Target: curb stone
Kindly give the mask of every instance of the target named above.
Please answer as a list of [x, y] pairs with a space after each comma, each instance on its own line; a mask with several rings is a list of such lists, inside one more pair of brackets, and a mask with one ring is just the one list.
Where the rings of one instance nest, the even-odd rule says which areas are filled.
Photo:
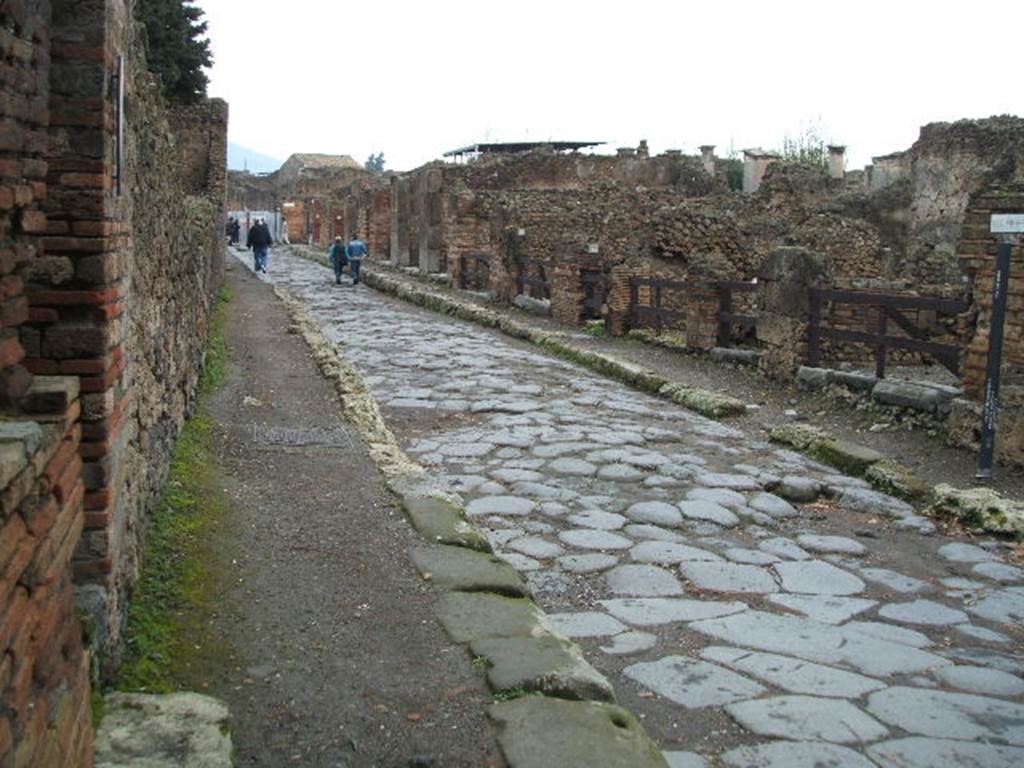
[[[650, 370], [607, 354], [585, 349], [569, 342], [564, 334], [534, 329], [494, 310], [474, 304], [470, 304], [414, 286], [383, 273], [380, 264], [370, 268], [364, 267], [363, 282], [375, 289], [426, 309], [495, 329], [515, 338], [527, 341], [556, 355], [649, 394], [665, 397], [682, 406], [709, 418], [715, 419], [747, 413], [743, 401], [712, 391], [689, 387], [677, 382], [672, 382]], [[292, 252], [301, 257], [326, 265], [326, 257], [314, 251], [292, 247]], [[668, 392], [661, 391], [666, 387], [672, 387]]]
[[[425, 469], [406, 454], [386, 425], [379, 407], [359, 373], [346, 362], [297, 300], [286, 290], [275, 286], [275, 293], [287, 310], [296, 332], [303, 336], [322, 375], [334, 384], [344, 416], [360, 431], [372, 459], [387, 480], [388, 488], [400, 499], [413, 527], [432, 542], [412, 551], [412, 558], [420, 572], [447, 592], [437, 612], [439, 620], [454, 642], [471, 644], [494, 664], [487, 672], [491, 686], [504, 686], [507, 679], [516, 681], [506, 693], [524, 693], [528, 685], [551, 695], [529, 696], [493, 707], [488, 713], [499, 726], [498, 744], [511, 768], [563, 764], [614, 768], [621, 766], [668, 768], [662, 756], [635, 718], [624, 709], [596, 702], [571, 703], [585, 709], [564, 709], [570, 703], [552, 696], [615, 698], [610, 684], [584, 660], [579, 647], [551, 630], [541, 609], [533, 603], [519, 573], [487, 550], [472, 545], [487, 538], [464, 519], [463, 501], [455, 492], [431, 479]], [[474, 599], [478, 624], [476, 632], [466, 628], [467, 607]], [[436, 535], [456, 539], [446, 546], [432, 543]], [[521, 621], [525, 634], [507, 635]], [[546, 744], [548, 749], [535, 753], [530, 745]], [[498, 615], [502, 605], [511, 608], [507, 615]], [[592, 745], [606, 745], [595, 752]], [[554, 753], [565, 757], [552, 760]]]

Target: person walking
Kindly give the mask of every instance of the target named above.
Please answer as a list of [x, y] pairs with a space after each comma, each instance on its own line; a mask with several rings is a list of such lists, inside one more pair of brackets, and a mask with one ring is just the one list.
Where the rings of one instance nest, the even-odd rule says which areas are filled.
[[239, 241], [240, 231], [240, 224], [238, 220], [232, 217], [230, 224], [229, 238], [230, 238], [229, 244], [233, 246], [237, 245]]
[[329, 259], [334, 271], [336, 284], [341, 284], [341, 278], [344, 267], [348, 264], [348, 259], [346, 253], [347, 249], [341, 236], [336, 236], [334, 241], [329, 251]]
[[272, 237], [267, 226], [262, 218], [258, 218], [256, 222], [249, 230], [247, 238], [247, 248], [252, 248], [254, 255], [254, 271], [266, 274], [268, 263], [268, 251], [272, 241]]
[[368, 248], [365, 242], [359, 238], [357, 234], [353, 233], [347, 247], [347, 256], [350, 267], [353, 285], [360, 283], [360, 271], [362, 259], [368, 256]]

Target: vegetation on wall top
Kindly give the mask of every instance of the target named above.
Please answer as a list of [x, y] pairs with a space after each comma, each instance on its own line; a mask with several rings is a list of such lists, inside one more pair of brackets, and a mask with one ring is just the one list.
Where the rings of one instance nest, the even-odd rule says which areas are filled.
[[187, 104], [196, 102], [206, 96], [208, 78], [204, 70], [211, 66], [213, 60], [209, 41], [206, 37], [207, 23], [203, 18], [204, 12], [185, 0], [137, 0], [138, 20], [144, 25], [147, 42], [149, 69], [161, 77], [163, 93], [169, 101]]

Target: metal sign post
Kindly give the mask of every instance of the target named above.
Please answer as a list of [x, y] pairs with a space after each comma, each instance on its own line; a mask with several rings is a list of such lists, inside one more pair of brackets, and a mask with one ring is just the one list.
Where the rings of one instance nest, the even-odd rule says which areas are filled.
[[[982, 417], [981, 445], [976, 479], [984, 481], [991, 479], [993, 465], [998, 413], [1003, 341], [1012, 246], [1008, 240], [998, 244], [991, 316], [985, 399]], [[1024, 233], [1024, 214], [992, 214], [990, 232], [997, 235], [1010, 235]]]

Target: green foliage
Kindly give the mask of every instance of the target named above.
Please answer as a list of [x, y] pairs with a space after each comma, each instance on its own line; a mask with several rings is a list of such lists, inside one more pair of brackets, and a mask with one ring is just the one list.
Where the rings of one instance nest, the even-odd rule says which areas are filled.
[[375, 155], [371, 153], [364, 165], [366, 170], [376, 174], [381, 174], [385, 169], [385, 162], [384, 153], [381, 152]]
[[829, 160], [828, 142], [823, 138], [820, 126], [815, 124], [811, 124], [795, 137], [788, 136], [783, 139], [782, 156], [785, 161], [814, 168], [828, 169]]
[[729, 189], [733, 191], [742, 191], [743, 187], [743, 161], [735, 157], [730, 157], [719, 162], [724, 166], [726, 182]]
[[[214, 424], [202, 409], [182, 430], [172, 455], [170, 475], [155, 513], [147, 522], [142, 568], [129, 609], [126, 652], [117, 683], [118, 690], [166, 693], [188, 686], [187, 672], [194, 669], [201, 653], [209, 658], [214, 641], [206, 636], [204, 626], [219, 580], [207, 547], [208, 533], [225, 512], [225, 503], [219, 485], [211, 442]], [[204, 395], [215, 391], [224, 380], [228, 351], [224, 334], [230, 293], [223, 291], [219, 295], [201, 388]]]
[[209, 39], [205, 38], [207, 23], [203, 18], [204, 12], [185, 0], [138, 0], [138, 21], [144, 25], [148, 48], [148, 61], [150, 69], [161, 77], [164, 95], [169, 101], [187, 104], [197, 102], [206, 95], [208, 77], [203, 70], [213, 65]]

